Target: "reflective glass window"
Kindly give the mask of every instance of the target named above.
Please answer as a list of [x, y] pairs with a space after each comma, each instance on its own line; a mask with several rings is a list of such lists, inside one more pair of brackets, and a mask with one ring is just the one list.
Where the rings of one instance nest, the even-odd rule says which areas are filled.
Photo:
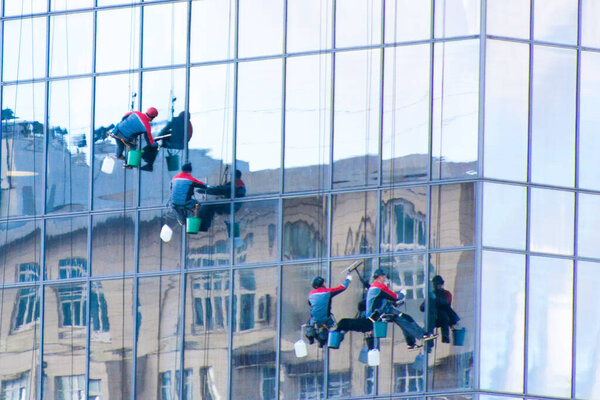
[[185, 370], [192, 370], [194, 374], [198, 373], [199, 377], [194, 379], [192, 387], [194, 393], [199, 393], [201, 397], [189, 396], [182, 396], [183, 399], [193, 398], [208, 399], [226, 398], [228, 389], [227, 380], [229, 363], [228, 358], [229, 297], [230, 293], [229, 271], [215, 271], [202, 273], [188, 274], [185, 304], [185, 349], [184, 366]]
[[[169, 270], [177, 270], [181, 268], [181, 232], [183, 228], [177, 223], [176, 218], [172, 210], [158, 210], [140, 211], [139, 218], [139, 272], [147, 272]], [[171, 229], [172, 233], [170, 241], [166, 242], [160, 239], [160, 234], [162, 229], [165, 224]]]
[[407, 250], [424, 249], [426, 245], [427, 209], [427, 192], [425, 187], [410, 187], [412, 188], [386, 190], [381, 192], [380, 221], [380, 252], [393, 252]]
[[281, 163], [282, 99], [282, 60], [269, 60], [243, 63], [239, 63], [238, 80], [238, 90], [236, 160], [236, 168], [243, 172], [248, 194], [255, 194], [279, 192], [279, 172]]
[[48, 0], [32, 0], [28, 1], [18, 0], [5, 0], [3, 6], [4, 10], [4, 16], [24, 15], [43, 12], [47, 10]]
[[38, 387], [37, 383], [39, 360], [40, 305], [40, 288], [34, 286], [0, 290], [0, 334], [3, 339], [3, 349], [0, 353], [0, 395], [6, 399], [35, 399], [38, 395]]
[[546, 0], [542, 3], [536, 2], [532, 2], [533, 11], [534, 25], [534, 39], [544, 41], [571, 44], [576, 44], [577, 38], [578, 1]]
[[583, 46], [596, 47], [596, 48], [600, 47], [600, 28], [596, 22], [600, 17], [600, 3], [594, 0], [582, 0], [581, 5], [581, 14], [582, 18], [581, 27], [581, 43]]
[[385, 49], [383, 109], [382, 178], [384, 183], [398, 182], [409, 180], [423, 180], [427, 176], [429, 160], [428, 153], [429, 134], [430, 82], [430, 45], [416, 45], [389, 48]]
[[483, 206], [483, 221], [482, 225], [483, 235], [483, 246], [511, 248], [525, 250], [526, 223], [527, 193], [525, 187], [490, 183], [484, 183]]
[[[529, 39], [530, 29], [530, 2], [519, 0], [487, 0], [487, 33], [493, 35], [513, 37], [525, 39]], [[489, 58], [486, 62], [489, 63]]]
[[2, 270], [2, 283], [23, 282], [37, 281], [43, 279], [41, 268], [40, 252], [41, 234], [41, 221], [35, 220], [33, 221], [13, 221], [0, 224], [0, 267]]
[[[144, 15], [143, 20], [144, 24], [143, 53], [143, 66], [146, 67], [158, 66], [168, 64], [181, 64], [186, 62], [187, 28], [187, 2], [179, 2], [175, 3], [144, 7], [143, 11]], [[183, 96], [181, 99], [183, 104]]]
[[42, 387], [42, 399], [57, 400], [82, 397], [85, 392], [85, 378], [87, 362], [86, 357], [86, 332], [88, 324], [87, 312], [88, 306], [88, 292], [86, 283], [79, 282], [45, 286], [44, 303], [43, 368], [47, 384]]
[[[207, 204], [201, 201], [202, 205], [198, 208], [198, 216], [202, 219], [199, 234], [191, 235], [187, 235], [186, 264], [186, 268], [227, 265], [231, 264], [230, 257], [230, 250], [231, 240], [228, 231], [228, 226], [230, 219], [230, 203]], [[171, 220], [176, 223], [174, 219]]]
[[0, 186], [2, 190], [2, 201], [0, 201], [0, 216], [12, 216], [41, 214], [43, 210], [43, 196], [44, 154], [44, 104], [45, 92], [44, 83], [4, 86], [2, 102], [2, 124], [0, 144]]
[[380, 62], [380, 50], [365, 50], [337, 53], [335, 62], [334, 127], [333, 155], [334, 161], [333, 181], [335, 187], [377, 185], [378, 167], [379, 124]]
[[81, 217], [57, 218], [46, 220], [45, 251], [46, 278], [51, 280], [62, 279], [77, 278], [87, 276], [89, 271], [87, 259], [88, 249], [87, 243], [88, 231], [88, 216], [79, 216]]
[[3, 51], [2, 80], [5, 81], [23, 80], [35, 78], [45, 77], [46, 40], [46, 18], [32, 18], [4, 21], [3, 34]]
[[286, 192], [293, 191], [322, 189], [329, 186], [331, 99], [331, 69], [332, 59], [330, 55], [315, 55], [317, 56], [293, 57], [287, 59], [286, 66], [285, 132], [284, 163], [284, 187]]
[[267, 201], [243, 202], [236, 202], [234, 205], [234, 225], [232, 230], [229, 221], [226, 221], [227, 229], [230, 237], [233, 237], [236, 264], [272, 261], [279, 260], [279, 233], [278, 229], [279, 213], [279, 201], [275, 200], [265, 200]]
[[384, 2], [385, 10], [385, 42], [387, 43], [429, 39], [431, 35], [431, 2], [424, 1], [398, 0], [388, 0]]
[[529, 80], [529, 45], [506, 42], [489, 39], [486, 46], [485, 127], [484, 154], [484, 173], [486, 177], [523, 181], [527, 179], [528, 118]]
[[337, 48], [344, 47], [375, 45], [381, 42], [382, 1], [345, 0], [340, 2], [335, 2], [335, 44]]
[[[193, 134], [188, 143], [188, 156], [194, 167], [193, 174], [203, 181], [213, 186], [225, 183], [231, 171], [227, 166], [231, 164], [232, 156], [233, 130], [233, 94], [234, 80], [232, 63], [223, 65], [205, 66], [191, 69], [190, 73], [189, 108]], [[237, 169], [242, 169], [240, 164]], [[246, 180], [246, 175], [242, 178]]]
[[[196, 0], [192, 2], [192, 12], [190, 58], [192, 62], [200, 62], [214, 60], [232, 59], [234, 55], [235, 30], [235, 2], [231, 0], [224, 1], [220, 0]], [[210, 41], [206, 39], [210, 37]]]
[[276, 371], [276, 319], [278, 306], [277, 295], [279, 276], [277, 268], [273, 267], [246, 269], [234, 271], [233, 278], [233, 307], [231, 315], [233, 319], [233, 338], [231, 350], [231, 367], [232, 371], [231, 392], [232, 399], [276, 399], [275, 385], [277, 380]]
[[579, 137], [579, 182], [579, 187], [600, 190], [600, 157], [598, 157], [598, 151], [600, 148], [600, 139], [597, 128], [600, 123], [600, 116], [597, 110], [597, 106], [600, 102], [600, 77], [598, 73], [600, 69], [600, 54], [592, 52], [581, 51], [581, 58], [580, 88]]
[[532, 106], [532, 134], [531, 167], [532, 181], [540, 183], [567, 186], [572, 186], [574, 182], [575, 122], [576, 70], [576, 52], [572, 50], [535, 46], [534, 51]]
[[309, 258], [316, 258], [325, 256], [327, 243], [327, 198], [323, 196], [317, 196], [313, 197], [306, 197], [283, 199], [283, 252], [282, 256], [284, 260], [302, 259]]
[[287, 52], [295, 52], [315, 50], [330, 48], [332, 40], [332, 0], [287, 0]]
[[137, 345], [136, 392], [136, 398], [156, 398], [158, 392], [162, 394], [162, 399], [174, 399], [177, 387], [176, 373], [180, 368], [181, 349], [179, 345], [180, 313], [180, 288], [179, 275], [143, 278], [138, 280], [138, 298], [133, 300], [136, 305], [136, 317], [137, 329], [135, 336]]
[[92, 216], [92, 275], [124, 274], [134, 271], [134, 261], [135, 225], [136, 219], [134, 213], [121, 213], [117, 214], [100, 214]]
[[130, 70], [139, 67], [140, 19], [140, 9], [137, 7], [121, 8], [100, 11], [97, 12], [96, 57], [96, 72], [102, 72], [116, 70]]
[[91, 78], [86, 78], [72, 80], [56, 81], [50, 83], [49, 103], [48, 110], [49, 129], [48, 133], [46, 213], [88, 210], [89, 196], [90, 155], [91, 93]]
[[564, 397], [569, 397], [571, 390], [572, 337], [573, 297], [573, 262], [569, 260], [537, 257], [531, 257], [529, 278], [530, 282], [528, 293], [529, 305], [528, 319], [527, 380], [527, 386], [529, 394]]
[[131, 90], [137, 91], [138, 74], [122, 74], [117, 75], [101, 76], [97, 77], [95, 86], [94, 143], [93, 208], [97, 210], [102, 209], [116, 209], [134, 206], [137, 202], [137, 188], [135, 175], [122, 168], [122, 161], [115, 160], [112, 171], [108, 168], [102, 171], [102, 167], [106, 159], [115, 157], [116, 148], [116, 139], [108, 135], [130, 109], [137, 110], [137, 96], [131, 97]]
[[238, 3], [238, 52], [240, 57], [248, 57], [275, 54], [281, 54], [283, 50], [283, 26], [284, 5], [282, 1], [276, 0], [247, 0]]
[[331, 255], [336, 256], [371, 253], [376, 252], [377, 246], [376, 240], [377, 206], [377, 192], [357, 192], [332, 195]]
[[[160, 137], [166, 135], [172, 135], [162, 140], [156, 142], [161, 146], [158, 150], [151, 153], [151, 158], [144, 155], [140, 170], [141, 176], [141, 206], [148, 206], [165, 205], [169, 199], [171, 178], [180, 171], [180, 167], [185, 160], [182, 150], [184, 146], [185, 126], [185, 72], [182, 68], [174, 70], [163, 70], [144, 73], [142, 76], [143, 86], [142, 110], [146, 110], [150, 107], [155, 107], [158, 111], [158, 116], [151, 121], [151, 129], [153, 137]], [[173, 165], [173, 171], [169, 171], [168, 157], [172, 155], [177, 155], [179, 159], [178, 165]], [[144, 150], [150, 152], [145, 135], [139, 137], [138, 141]], [[193, 175], [198, 176], [200, 163], [196, 163]], [[188, 135], [194, 131], [188, 123]]]
[[597, 229], [600, 224], [600, 215], [597, 213], [600, 208], [600, 196], [589, 194], [579, 193], [578, 214], [578, 221], [577, 226], [578, 230], [577, 239], [577, 254], [582, 257], [589, 257], [600, 258], [600, 249], [598, 248]]
[[132, 386], [131, 382], [133, 331], [133, 279], [117, 279], [115, 280], [92, 281], [90, 295], [90, 327], [89, 390], [90, 398], [97, 398], [101, 393], [123, 399], [131, 397]]
[[431, 188], [431, 211], [430, 234], [431, 246], [435, 248], [466, 246], [474, 245], [475, 217], [475, 185], [472, 183], [464, 183], [462, 184], [435, 186]]
[[478, 125], [479, 77], [479, 42], [475, 40], [468, 40], [435, 44], [434, 51], [434, 62], [432, 136], [432, 178], [439, 179], [458, 177], [471, 177], [477, 174]]
[[49, 3], [51, 3], [51, 11], [57, 11], [73, 9], [93, 7], [94, 5], [94, 0], [53, 0]]
[[573, 254], [574, 210], [574, 194], [570, 192], [531, 188], [531, 196], [530, 247], [532, 251], [548, 253], [569, 255]]
[[49, 72], [51, 76], [59, 76], [89, 73], [92, 69], [93, 13], [75, 13], [71, 14], [54, 15], [50, 17], [50, 61]]
[[523, 389], [525, 296], [525, 256], [517, 254], [503, 253], [484, 251], [482, 261], [481, 318], [481, 389], [521, 393]]
[[476, 0], [443, 0], [441, 1], [435, 1], [435, 37], [450, 37], [479, 34], [480, 1]]
[[600, 389], [597, 383], [599, 379], [599, 371], [597, 367], [600, 363], [598, 356], [599, 352], [600, 322], [597, 318], [590, 318], [600, 306], [599, 298], [597, 294], [597, 283], [600, 278], [600, 266], [596, 263], [579, 261], [577, 265], [576, 302], [576, 354], [574, 354], [576, 362], [575, 369], [576, 373], [575, 380], [575, 398], [593, 398], [600, 396]]

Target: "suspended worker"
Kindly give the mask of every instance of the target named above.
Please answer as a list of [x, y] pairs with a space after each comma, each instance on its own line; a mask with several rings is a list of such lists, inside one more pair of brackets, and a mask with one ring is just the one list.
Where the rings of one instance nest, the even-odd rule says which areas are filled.
[[136, 146], [137, 136], [144, 135], [147, 146], [157, 146], [152, 136], [150, 123], [158, 114], [157, 108], [149, 107], [145, 113], [134, 111], [125, 114], [121, 120], [112, 131], [111, 136], [115, 137], [117, 146], [115, 155], [117, 159], [125, 160], [123, 152], [126, 145], [128, 149]]
[[331, 313], [331, 302], [333, 297], [343, 292], [350, 284], [352, 280], [352, 276], [348, 274], [342, 284], [333, 288], [327, 288], [325, 279], [320, 276], [313, 278], [312, 283], [313, 290], [308, 294], [308, 303], [310, 307], [310, 312], [311, 316], [306, 333], [310, 343], [314, 343], [315, 338], [319, 343], [319, 347], [323, 347], [327, 343], [328, 335], [328, 330], [336, 324]]
[[207, 187], [204, 183], [198, 180], [191, 175], [192, 169], [191, 163], [186, 163], [181, 167], [181, 172], [173, 177], [171, 181], [171, 191], [169, 203], [170, 207], [175, 211], [179, 224], [183, 226], [185, 222], [188, 212], [194, 210], [197, 216], [197, 213], [199, 202], [193, 198], [194, 193], [194, 189], [206, 189]]
[[[180, 150], [184, 149], [185, 112], [183, 111], [177, 116], [172, 118], [160, 132], [158, 136], [162, 139], [156, 140], [161, 142], [160, 146], [169, 149]], [[139, 169], [146, 171], [153, 171], [153, 165], [158, 153], [158, 146], [145, 146], [142, 157], [147, 163]], [[190, 116], [189, 112], [187, 117], [188, 127], [188, 133], [187, 142], [191, 139], [193, 132], [193, 127], [190, 120]]]
[[400, 295], [390, 290], [386, 282], [388, 278], [384, 270], [380, 268], [374, 271], [373, 276], [373, 281], [367, 292], [366, 301], [366, 316], [375, 322], [382, 318], [387, 319], [395, 323], [400, 327], [402, 331], [409, 349], [413, 349], [417, 347], [416, 341], [422, 339], [427, 340], [434, 337], [417, 324], [411, 316], [405, 313], [400, 312], [395, 306], [397, 302], [403, 302], [405, 295], [404, 291], [400, 291]]
[[[199, 212], [199, 216], [202, 220], [201, 225], [199, 230], [206, 232], [211, 227], [214, 214], [227, 214], [230, 212], [230, 208], [229, 204], [215, 204], [211, 205], [201, 205]], [[227, 182], [221, 185], [208, 187], [206, 191], [206, 194], [218, 196], [225, 198], [231, 198], [231, 182]], [[242, 172], [236, 169], [235, 172], [234, 193], [236, 198], [241, 198], [246, 196], [246, 187], [244, 182], [241, 178], [242, 176]], [[238, 211], [242, 205], [242, 203], [234, 203], [234, 212]]]
[[[428, 314], [430, 330], [432, 331], [435, 326], [441, 328], [442, 340], [443, 343], [450, 343], [450, 328], [454, 328], [458, 323], [460, 318], [456, 312], [451, 308], [452, 298], [452, 294], [443, 288], [444, 284], [444, 279], [439, 275], [437, 275], [432, 278], [432, 290], [430, 293], [430, 298]], [[425, 303], [423, 302], [420, 307], [421, 311], [424, 311]]]

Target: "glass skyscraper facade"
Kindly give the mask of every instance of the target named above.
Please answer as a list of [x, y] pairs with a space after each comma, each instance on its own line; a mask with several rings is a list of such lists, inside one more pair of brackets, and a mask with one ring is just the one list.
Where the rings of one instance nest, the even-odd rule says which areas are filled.
[[[600, 203], [600, 2], [593, 0], [133, 0], [5, 0], [1, 1], [0, 272], [0, 399], [162, 399], [230, 399], [413, 398], [423, 400], [600, 399], [600, 297], [593, 291], [600, 279], [599, 215]], [[399, 328], [390, 324], [387, 337], [380, 340], [380, 366], [368, 366], [360, 356], [366, 335], [348, 332], [339, 349], [323, 350], [312, 344], [305, 358], [296, 358], [293, 348], [309, 315], [307, 297], [313, 276], [322, 275], [332, 287], [344, 280], [344, 268], [357, 259], [364, 261], [357, 271], [368, 279], [376, 268], [387, 270], [392, 290], [407, 290], [402, 311], [432, 330], [431, 277], [441, 275], [466, 333], [463, 342], [435, 340], [432, 346], [410, 351]], [[160, 112], [151, 125], [155, 137], [178, 115], [191, 117], [184, 149], [161, 148], [152, 172], [121, 168], [119, 160], [111, 174], [103, 171], [103, 161], [115, 153], [115, 141], [108, 134], [125, 113], [153, 106]], [[186, 234], [166, 205], [175, 171], [166, 162], [174, 156], [193, 164], [193, 175], [210, 185], [231, 184], [233, 170], [241, 170], [248, 195], [231, 198], [197, 195], [211, 221], [206, 232]], [[332, 302], [336, 319], [354, 316], [365, 291], [357, 278]], [[175, 231], [169, 243], [159, 237], [164, 223]]]

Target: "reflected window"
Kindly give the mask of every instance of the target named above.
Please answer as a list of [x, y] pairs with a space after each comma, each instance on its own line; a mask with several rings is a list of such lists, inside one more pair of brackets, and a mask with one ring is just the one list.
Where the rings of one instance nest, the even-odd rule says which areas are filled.
[[171, 371], [167, 371], [159, 374], [160, 390], [161, 395], [160, 400], [173, 400], [173, 384], [171, 376]]
[[227, 303], [222, 296], [223, 293], [222, 288], [227, 287], [228, 279], [224, 278], [220, 278], [215, 275], [202, 275], [192, 283], [192, 290], [194, 313], [194, 334], [201, 334], [202, 330], [210, 331], [214, 329], [225, 329], [225, 319]]
[[332, 373], [331, 371], [328, 375], [328, 396], [332, 398], [339, 397], [345, 397], [351, 395], [351, 375], [350, 371], [346, 371], [342, 372], [338, 372]]
[[29, 399], [29, 393], [30, 389], [29, 386], [30, 378], [29, 380], [30, 372], [29, 370], [18, 375], [18, 377], [11, 379], [2, 380], [1, 384], [0, 395], [1, 400], [24, 400]]
[[[71, 376], [61, 376], [55, 377], [55, 391], [57, 400], [62, 400], [85, 399], [85, 375], [73, 375]], [[101, 385], [101, 380], [89, 379], [89, 393], [87, 399], [90, 400], [102, 400]]]
[[276, 384], [276, 368], [264, 367], [262, 369], [261, 392], [261, 400], [270, 400], [276, 398], [275, 392]]
[[92, 282], [91, 286], [90, 301], [90, 310], [92, 326], [92, 330], [95, 332], [109, 332], [110, 328], [108, 317], [107, 303], [102, 288], [102, 284], [99, 282]]
[[424, 376], [424, 371], [415, 369], [411, 364], [396, 364], [394, 367], [394, 393], [407, 393], [420, 391], [424, 391], [425, 387]]
[[15, 318], [13, 325], [13, 331], [24, 329], [31, 327], [34, 323], [39, 321], [40, 313], [40, 299], [38, 289], [37, 287], [31, 287], [19, 289], [16, 302]]
[[179, 386], [178, 382], [180, 381], [180, 372], [178, 369], [175, 374], [177, 384], [176, 387], [176, 392], [177, 394], [176, 399], [187, 400], [193, 400], [193, 369], [184, 369], [184, 386], [183, 390], [184, 390], [183, 396], [179, 396]]

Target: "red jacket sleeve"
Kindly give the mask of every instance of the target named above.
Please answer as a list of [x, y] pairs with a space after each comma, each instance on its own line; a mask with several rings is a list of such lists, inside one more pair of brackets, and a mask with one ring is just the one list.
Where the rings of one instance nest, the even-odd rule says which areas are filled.
[[148, 118], [145, 113], [139, 112], [135, 112], [141, 122], [146, 130], [146, 134], [148, 139], [148, 141], [151, 145], [155, 144], [151, 133], [151, 128], [150, 123]]

